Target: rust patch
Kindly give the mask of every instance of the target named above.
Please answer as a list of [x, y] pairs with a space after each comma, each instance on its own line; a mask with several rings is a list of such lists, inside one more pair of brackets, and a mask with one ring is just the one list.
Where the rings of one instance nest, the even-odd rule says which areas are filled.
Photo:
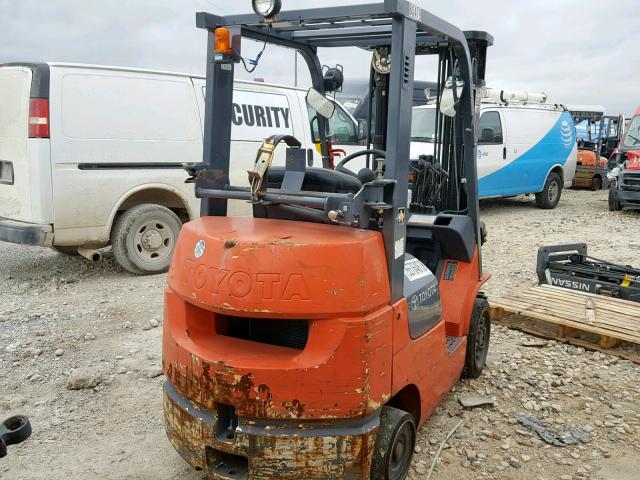
[[177, 390], [206, 409], [215, 409], [218, 403], [227, 403], [235, 406], [238, 415], [262, 418], [268, 417], [272, 407], [272, 398], [269, 386], [265, 385], [254, 386], [252, 373], [240, 375], [231, 367], [221, 361], [212, 363], [203, 360], [192, 354], [190, 358], [190, 365], [179, 368], [170, 363], [167, 369], [167, 377]]
[[267, 309], [244, 309], [236, 308], [229, 304], [225, 302], [225, 303], [220, 303], [219, 308], [223, 310], [227, 310], [236, 312], [259, 313], [275, 313], [274, 311]]
[[274, 246], [286, 246], [290, 247], [303, 246], [310, 245], [307, 243], [305, 243], [290, 241], [275, 240], [270, 242], [269, 241], [269, 245]]
[[304, 405], [297, 400], [293, 400], [292, 402], [282, 402], [283, 407], [284, 407], [292, 418], [304, 418]]
[[173, 446], [188, 464], [189, 463], [192, 467], [202, 469], [206, 467], [206, 461], [204, 455], [204, 447], [212, 440], [213, 432], [204, 430], [200, 424], [195, 422], [191, 414], [179, 408], [165, 395], [164, 400], [164, 413], [167, 436]]
[[[216, 436], [216, 428], [217, 414], [213, 411], [214, 424], [206, 423], [201, 419], [203, 414], [198, 407], [192, 406], [184, 410], [165, 394], [164, 401], [164, 409], [167, 434], [173, 446], [188, 463], [194, 467], [205, 470], [208, 478], [217, 479], [228, 478], [217, 474], [209, 463], [208, 450], [233, 453], [250, 459], [248, 477], [253, 480], [278, 480], [343, 478], [354, 480], [368, 480], [372, 455], [378, 428], [365, 433], [342, 436], [338, 435], [306, 436], [291, 434], [289, 430], [280, 433], [277, 426], [267, 427], [268, 435], [249, 435], [240, 431], [233, 442], [221, 442]], [[300, 402], [292, 401], [290, 407], [301, 408]], [[304, 429], [313, 427], [300, 423], [297, 428]], [[264, 386], [259, 386], [258, 389], [264, 390]]]

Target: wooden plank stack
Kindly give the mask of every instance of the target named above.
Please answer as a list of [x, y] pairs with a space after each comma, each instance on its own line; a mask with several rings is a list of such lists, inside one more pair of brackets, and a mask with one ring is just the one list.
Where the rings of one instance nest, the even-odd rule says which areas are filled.
[[627, 349], [614, 348], [622, 342], [626, 342], [640, 346], [640, 303], [599, 295], [590, 294], [546, 285], [532, 287], [524, 292], [490, 300], [492, 321], [516, 329], [541, 336], [620, 356], [640, 363], [640, 355]]

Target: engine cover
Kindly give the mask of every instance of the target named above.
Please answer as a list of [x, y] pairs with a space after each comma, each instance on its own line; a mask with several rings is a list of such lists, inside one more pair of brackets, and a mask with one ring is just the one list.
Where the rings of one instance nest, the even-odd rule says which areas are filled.
[[237, 315], [248, 315], [254, 317], [301, 318], [322, 318], [367, 313], [390, 303], [390, 291], [383, 243], [381, 233], [346, 227], [272, 219], [221, 217], [204, 217], [188, 223], [182, 228], [168, 277], [168, 286], [186, 301], [206, 309]]

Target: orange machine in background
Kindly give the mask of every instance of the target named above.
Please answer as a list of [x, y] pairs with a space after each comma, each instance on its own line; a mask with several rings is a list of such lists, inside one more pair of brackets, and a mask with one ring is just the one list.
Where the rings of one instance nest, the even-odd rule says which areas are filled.
[[578, 132], [581, 125], [584, 129], [582, 135], [578, 134], [578, 156], [575, 180], [575, 187], [582, 188], [589, 188], [595, 191], [608, 188], [609, 184], [607, 177], [607, 165], [622, 136], [625, 122], [623, 116], [605, 116], [603, 110], [597, 112], [571, 111]]

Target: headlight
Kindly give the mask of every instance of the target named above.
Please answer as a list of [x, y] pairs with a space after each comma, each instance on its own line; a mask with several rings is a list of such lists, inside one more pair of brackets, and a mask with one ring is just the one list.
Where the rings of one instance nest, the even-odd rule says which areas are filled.
[[255, 13], [264, 17], [271, 17], [275, 15], [280, 12], [281, 6], [281, 0], [252, 0], [253, 9]]

